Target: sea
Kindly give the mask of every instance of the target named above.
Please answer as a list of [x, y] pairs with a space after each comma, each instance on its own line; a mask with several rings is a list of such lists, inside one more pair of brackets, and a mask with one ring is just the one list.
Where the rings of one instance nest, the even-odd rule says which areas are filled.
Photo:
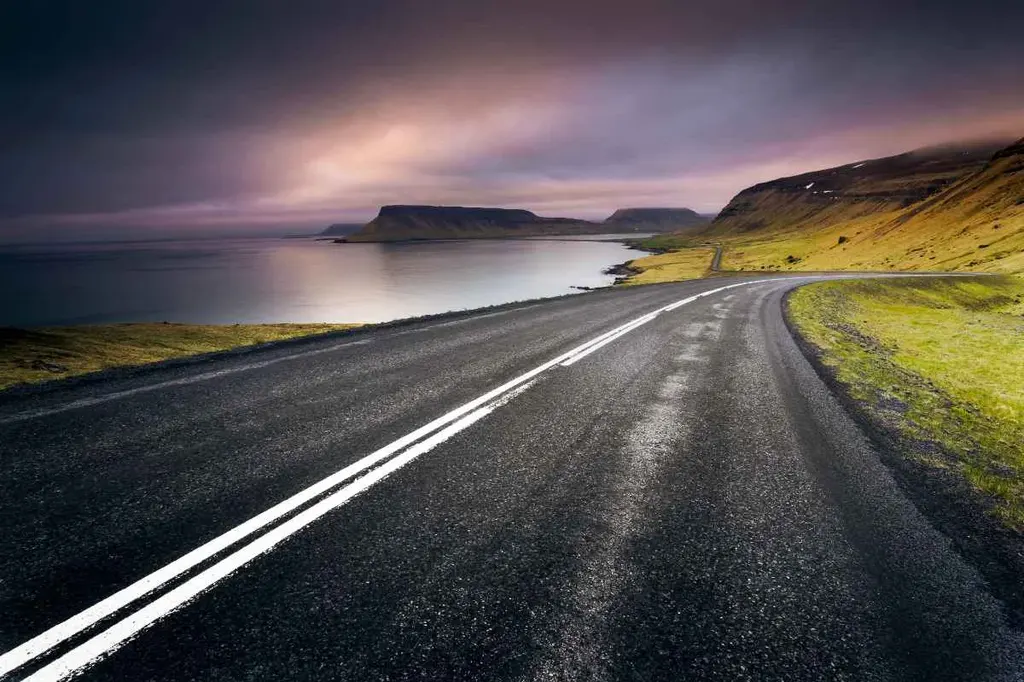
[[625, 248], [617, 237], [505, 240], [463, 240], [385, 244], [342, 244], [313, 239], [251, 238], [207, 239], [0, 246], [0, 326], [24, 327], [131, 322], [174, 322], [208, 324], [297, 322], [378, 322], [579, 292], [579, 287], [609, 286], [615, 278], [602, 272], [608, 267], [640, 255]]

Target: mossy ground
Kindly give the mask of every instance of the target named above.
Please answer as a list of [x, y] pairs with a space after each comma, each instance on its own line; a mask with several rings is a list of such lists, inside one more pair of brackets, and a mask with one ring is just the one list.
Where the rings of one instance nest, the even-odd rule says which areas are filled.
[[349, 328], [357, 325], [332, 324], [200, 325], [155, 323], [151, 324], [125, 324], [29, 329], [0, 328], [0, 390], [21, 383], [34, 383], [88, 373], [115, 367], [132, 366]]
[[634, 260], [629, 263], [630, 267], [637, 269], [639, 273], [630, 277], [624, 284], [631, 285], [678, 281], [701, 278], [707, 275], [714, 255], [714, 248], [696, 247], [677, 250], [667, 253], [654, 255]]
[[1024, 531], [1024, 278], [1005, 276], [972, 279], [952, 278], [879, 279], [818, 283], [797, 290], [789, 299], [790, 316], [807, 340], [821, 350], [823, 363], [832, 368], [838, 380], [878, 418], [916, 444], [917, 456], [927, 464], [952, 470], [994, 501], [994, 513], [1007, 525]]
[[628, 279], [622, 284], [629, 285], [648, 284], [696, 279], [707, 276], [715, 253], [715, 248], [701, 240], [696, 240], [691, 237], [671, 234], [663, 234], [641, 240], [635, 240], [635, 245], [644, 249], [666, 252], [631, 260], [628, 265], [639, 272]]

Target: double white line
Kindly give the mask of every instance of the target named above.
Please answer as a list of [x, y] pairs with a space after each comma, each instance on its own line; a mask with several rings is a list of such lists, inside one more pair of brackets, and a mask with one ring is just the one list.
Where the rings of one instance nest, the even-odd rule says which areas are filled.
[[124, 643], [143, 629], [176, 610], [276, 545], [484, 417], [528, 388], [539, 375], [556, 366], [569, 366], [633, 330], [653, 320], [660, 314], [728, 289], [768, 281], [758, 280], [725, 286], [694, 295], [658, 309], [607, 332], [517, 377], [396, 440], [217, 537], [87, 609], [0, 656], [0, 677], [7, 675], [128, 606], [172, 582], [192, 569], [358, 475], [363, 475], [278, 525], [56, 659], [25, 679], [35, 681], [64, 679]]

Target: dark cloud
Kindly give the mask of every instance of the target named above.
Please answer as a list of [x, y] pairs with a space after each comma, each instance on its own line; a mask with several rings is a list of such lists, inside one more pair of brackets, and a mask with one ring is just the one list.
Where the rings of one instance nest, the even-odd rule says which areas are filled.
[[[906, 126], [919, 121], [922, 142], [936, 135], [974, 135], [1001, 130], [1024, 106], [1024, 41], [1018, 40], [1024, 5], [1018, 2], [945, 3], [878, 0], [827, 2], [725, 0], [698, 3], [663, 0], [481, 2], [477, 0], [285, 1], [59, 2], [4, 3], [0, 25], [0, 216], [106, 212], [221, 201], [248, 215], [271, 203], [276, 211], [358, 207], [384, 199], [407, 200], [407, 194], [475, 196], [531, 202], [523, 190], [549, 179], [591, 187], [593, 181], [648, 181], [736, 171], [736, 184], [748, 180], [743, 167], [801, 153], [808, 161], [898, 149]], [[697, 197], [680, 191], [677, 202], [712, 205], [740, 186]], [[575, 188], [565, 188], [566, 201], [581, 202]]]

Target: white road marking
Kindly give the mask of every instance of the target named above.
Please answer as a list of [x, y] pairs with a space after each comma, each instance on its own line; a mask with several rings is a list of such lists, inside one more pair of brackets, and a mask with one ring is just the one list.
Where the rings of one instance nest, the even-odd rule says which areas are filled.
[[[474, 399], [368, 455], [219, 536], [78, 614], [64, 621], [0, 656], [0, 677], [9, 673], [163, 586], [200, 564], [346, 481], [372, 468], [391, 456], [425, 438], [423, 442], [290, 519], [113, 626], [106, 631], [72, 650], [38, 672], [66, 670], [62, 675], [68, 675], [164, 615], [179, 607], [191, 598], [328, 511], [335, 508], [426, 450], [419, 450], [428, 442], [431, 448], [484, 416], [527, 388], [538, 375], [558, 365], [569, 366], [616, 339], [667, 312], [706, 296], [737, 287], [793, 278], [773, 278], [728, 285], [697, 294], [660, 308], [598, 336]], [[161, 612], [154, 606], [174, 603], [170, 596], [186, 594], [182, 590], [189, 585], [205, 585], [177, 604]], [[238, 557], [252, 552], [259, 550], [236, 565], [230, 563]], [[306, 516], [316, 509], [325, 510], [313, 517]], [[67, 661], [86, 661], [69, 668]], [[61, 679], [33, 675], [30, 679]], [[114, 642], [106, 649], [98, 648], [105, 642]], [[357, 490], [346, 498], [341, 494], [351, 490]], [[297, 526], [296, 520], [310, 518]], [[447, 434], [442, 440], [434, 441], [442, 434]], [[283, 528], [292, 529], [281, 536]], [[336, 502], [324, 507], [330, 499]], [[132, 624], [144, 621], [138, 628]]]
[[759, 280], [755, 281], [739, 283], [726, 286], [704, 292], [673, 303], [656, 310], [621, 327], [614, 334], [585, 350], [562, 362], [562, 366], [570, 366], [627, 333], [653, 320], [662, 313], [670, 311], [704, 297], [735, 287], [762, 283], [769, 280]]
[[82, 669], [101, 656], [114, 650], [145, 628], [174, 611], [251, 561], [310, 524], [345, 503], [399, 469], [492, 412], [495, 406], [487, 406], [476, 410], [365, 475], [253, 541], [121, 621], [26, 678], [25, 682], [38, 682], [63, 679]]
[[584, 358], [593, 352], [605, 346], [640, 326], [654, 319], [658, 315], [652, 314], [635, 321], [625, 328], [620, 330], [602, 341], [593, 345], [586, 350], [561, 363], [562, 366], [567, 367]]

